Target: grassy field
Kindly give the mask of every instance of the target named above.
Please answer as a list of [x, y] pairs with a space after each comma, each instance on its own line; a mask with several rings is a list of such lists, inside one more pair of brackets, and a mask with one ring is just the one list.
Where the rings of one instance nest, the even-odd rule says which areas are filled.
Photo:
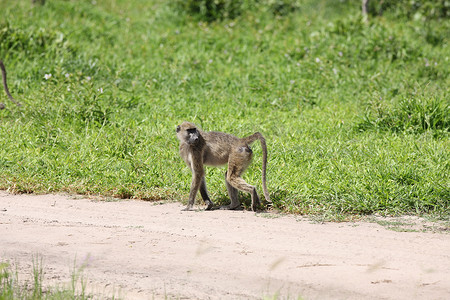
[[[207, 22], [198, 16], [185, 13], [172, 1], [152, 0], [108, 0], [86, 1], [48, 0], [44, 6], [33, 5], [28, 1], [0, 1], [0, 57], [7, 67], [10, 90], [23, 107], [14, 107], [2, 90], [0, 100], [8, 107], [0, 113], [0, 188], [20, 193], [38, 193], [65, 192], [126, 198], [187, 200], [191, 173], [179, 157], [175, 126], [185, 120], [195, 122], [205, 130], [225, 131], [243, 137], [257, 131], [263, 132], [268, 144], [268, 188], [275, 207], [288, 212], [324, 215], [330, 217], [377, 213], [386, 214], [430, 214], [449, 219], [450, 197], [450, 157], [449, 42], [450, 22], [448, 18], [427, 18], [419, 13], [411, 17], [385, 12], [383, 16], [372, 16], [365, 23], [360, 14], [360, 1], [305, 0], [291, 13], [276, 14], [270, 9], [252, 9], [233, 18]], [[220, 203], [228, 202], [223, 176], [225, 169], [208, 168], [207, 180], [212, 199]], [[255, 143], [255, 159], [244, 178], [261, 190], [261, 148]], [[242, 195], [248, 205], [250, 197]]]

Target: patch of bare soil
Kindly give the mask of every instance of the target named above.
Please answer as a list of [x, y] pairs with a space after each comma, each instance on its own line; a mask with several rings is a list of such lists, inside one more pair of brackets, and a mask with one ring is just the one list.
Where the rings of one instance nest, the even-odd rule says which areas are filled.
[[247, 211], [199, 211], [183, 212], [180, 203], [157, 204], [143, 201], [97, 201], [60, 195], [12, 195], [0, 190], [0, 259], [17, 265], [19, 272], [29, 272], [34, 257], [38, 253], [43, 260], [45, 282], [54, 283], [70, 282], [70, 276], [75, 264], [85, 266], [83, 273], [87, 281], [88, 291], [106, 296], [113, 291], [124, 299], [157, 299], [161, 298], [198, 299], [260, 299], [265, 297], [317, 299], [450, 299], [450, 234], [433, 231], [395, 231], [373, 222], [319, 224], [293, 216], [282, 216], [271, 213], [255, 213]]

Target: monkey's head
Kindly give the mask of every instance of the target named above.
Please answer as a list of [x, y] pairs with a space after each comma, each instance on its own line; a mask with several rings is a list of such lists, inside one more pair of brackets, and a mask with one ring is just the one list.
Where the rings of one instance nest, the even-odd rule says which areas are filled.
[[183, 122], [183, 123], [177, 126], [176, 130], [178, 139], [183, 143], [186, 143], [190, 145], [196, 144], [201, 138], [201, 135], [199, 130], [195, 124], [193, 123], [187, 122]]

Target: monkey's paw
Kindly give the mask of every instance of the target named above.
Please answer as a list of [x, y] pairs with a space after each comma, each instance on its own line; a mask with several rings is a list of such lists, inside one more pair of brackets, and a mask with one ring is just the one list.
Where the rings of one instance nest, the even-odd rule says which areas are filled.
[[214, 206], [214, 203], [211, 201], [210, 200], [207, 204], [207, 206], [205, 210], [208, 211], [208, 210], [212, 210]]

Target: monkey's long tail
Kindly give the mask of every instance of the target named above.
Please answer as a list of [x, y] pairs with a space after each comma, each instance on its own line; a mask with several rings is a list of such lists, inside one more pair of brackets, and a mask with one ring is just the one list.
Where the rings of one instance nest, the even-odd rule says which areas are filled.
[[262, 180], [264, 196], [266, 201], [266, 204], [271, 205], [272, 203], [270, 199], [269, 194], [267, 187], [266, 181], [267, 181], [266, 177], [267, 159], [267, 148], [265, 139], [261, 133], [257, 132], [252, 135], [246, 138], [246, 141], [249, 145], [257, 139], [259, 139], [261, 144], [263, 154], [262, 173]]
[[9, 99], [18, 106], [21, 106], [21, 104], [14, 99], [11, 94], [8, 88], [7, 82], [6, 71], [5, 67], [2, 60], [0, 60], [0, 68], [2, 73], [3, 85], [5, 90], [7, 94]]

